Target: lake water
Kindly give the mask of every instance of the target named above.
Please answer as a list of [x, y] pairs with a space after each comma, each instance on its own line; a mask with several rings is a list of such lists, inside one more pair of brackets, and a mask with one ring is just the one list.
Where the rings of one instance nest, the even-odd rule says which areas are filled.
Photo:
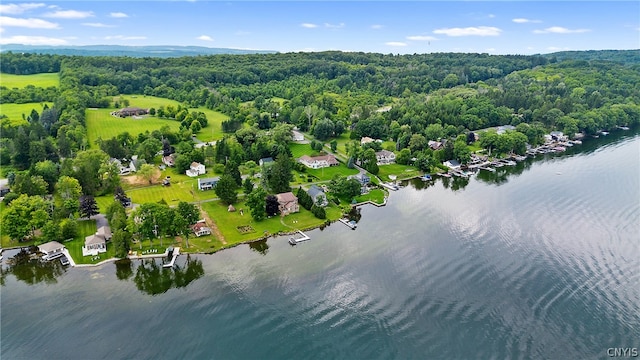
[[334, 359], [517, 358], [586, 359], [607, 357], [607, 348], [640, 348], [640, 134], [620, 131], [571, 149], [566, 154], [527, 162], [495, 174], [483, 173], [467, 181], [439, 179], [429, 186], [417, 181], [392, 194], [386, 207], [364, 206], [357, 231], [338, 223], [308, 233], [313, 239], [292, 248], [283, 237], [252, 246], [243, 245], [220, 253], [179, 258], [180, 269], [164, 271], [154, 264], [135, 261], [129, 266], [106, 265], [88, 269], [35, 268], [30, 266], [8, 270], [5, 264], [1, 300], [1, 359]]

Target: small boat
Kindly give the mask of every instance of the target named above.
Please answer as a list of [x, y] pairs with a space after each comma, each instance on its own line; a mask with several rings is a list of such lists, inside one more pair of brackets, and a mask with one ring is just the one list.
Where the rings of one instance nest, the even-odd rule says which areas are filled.
[[447, 178], [451, 178], [452, 175], [449, 173], [443, 173], [440, 175]]
[[431, 181], [432, 179], [432, 177], [428, 174], [426, 174], [420, 177], [421, 180], [426, 182], [427, 181]]
[[578, 145], [582, 144], [582, 141], [580, 140], [573, 140], [573, 144]]
[[619, 129], [624, 130], [629, 130], [630, 128], [626, 126], [620, 126]]
[[603, 131], [600, 133], [604, 136], [610, 135], [609, 134], [609, 132], [605, 131]]
[[566, 151], [566, 148], [562, 146], [557, 146], [552, 149], [557, 152], [562, 152]]

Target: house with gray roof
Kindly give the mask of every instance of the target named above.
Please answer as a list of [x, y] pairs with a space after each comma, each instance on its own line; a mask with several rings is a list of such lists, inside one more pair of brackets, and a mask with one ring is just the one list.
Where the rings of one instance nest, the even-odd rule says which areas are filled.
[[315, 185], [313, 185], [307, 190], [307, 194], [312, 198], [314, 204], [318, 206], [322, 206], [323, 207], [328, 205], [328, 203], [326, 195], [323, 190], [319, 187]]

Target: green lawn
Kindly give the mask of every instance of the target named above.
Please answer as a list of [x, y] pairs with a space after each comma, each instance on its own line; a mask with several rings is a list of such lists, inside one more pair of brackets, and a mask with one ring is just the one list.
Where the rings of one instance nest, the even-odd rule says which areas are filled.
[[393, 175], [397, 176], [397, 180], [405, 179], [421, 175], [423, 173], [413, 166], [396, 164], [390, 164], [386, 165], [380, 165], [379, 167], [380, 171], [377, 175], [384, 181], [390, 181], [389, 175]]
[[291, 142], [290, 144], [289, 142], [289, 147], [291, 150], [292, 154], [295, 159], [297, 159], [304, 155], [314, 156], [319, 154], [319, 153], [311, 148], [310, 144], [303, 144], [295, 143]]
[[[254, 221], [251, 217], [249, 210], [244, 201], [233, 205], [238, 209], [245, 209], [244, 215], [240, 215], [240, 211], [232, 212], [227, 212], [227, 206], [220, 202], [216, 201], [201, 204], [203, 208], [215, 222], [225, 238], [226, 246], [231, 246], [243, 242], [254, 240], [282, 232], [286, 232], [318, 226], [324, 223], [326, 220], [317, 219], [311, 212], [301, 208], [299, 213], [289, 214], [282, 219], [287, 226], [282, 225], [279, 215], [259, 222]], [[337, 220], [341, 215], [341, 211], [337, 206], [333, 206], [326, 209], [328, 219]], [[238, 226], [252, 226], [253, 232], [242, 234], [237, 229]]]
[[176, 205], [181, 201], [192, 202], [216, 198], [216, 194], [213, 190], [203, 191], [197, 189], [197, 185], [194, 180], [194, 183], [184, 182], [176, 183], [166, 187], [161, 185], [157, 185], [141, 188], [132, 189], [125, 192], [131, 198], [133, 203], [139, 204], [153, 202], [157, 202], [163, 199], [171, 206]]
[[356, 201], [359, 202], [371, 201], [378, 204], [383, 204], [386, 194], [384, 190], [380, 189], [374, 189], [369, 192], [369, 193], [361, 195], [357, 197], [356, 196]]
[[28, 85], [32, 85], [36, 87], [48, 88], [49, 87], [59, 87], [59, 73], [43, 73], [28, 75], [17, 75], [0, 73], [0, 86], [4, 86], [9, 89], [16, 88], [23, 88]]
[[87, 133], [90, 146], [95, 147], [95, 142], [98, 137], [106, 140], [116, 136], [126, 131], [134, 137], [148, 130], [150, 132], [157, 130], [166, 125], [170, 127], [172, 131], [177, 132], [179, 129], [180, 123], [174, 120], [166, 119], [161, 119], [154, 116], [150, 116], [139, 119], [133, 119], [132, 117], [120, 118], [109, 114], [116, 109], [86, 109], [86, 115]]
[[338, 165], [340, 166], [335, 166], [326, 168], [316, 169], [306, 169], [306, 173], [315, 177], [320, 181], [330, 180], [334, 178], [335, 175], [347, 176], [356, 174], [359, 172], [356, 168], [352, 169], [343, 164]]
[[[5, 115], [9, 118], [0, 120], [2, 127], [9, 126], [18, 126], [27, 124], [26, 118], [30, 115], [31, 111], [34, 109], [40, 114], [42, 113], [43, 109], [45, 103], [31, 103], [17, 104], [10, 103], [6, 104], [0, 104], [0, 114]], [[53, 107], [53, 103], [49, 102], [50, 103], [46, 103], [49, 107]]]
[[[168, 119], [163, 119], [153, 116], [146, 116], [141, 119], [134, 119], [131, 117], [124, 118], [114, 117], [109, 114], [117, 108], [111, 108], [107, 109], [87, 109], [86, 114], [87, 130], [89, 143], [93, 145], [97, 138], [108, 139], [126, 131], [135, 136], [146, 131], [152, 131], [167, 125], [174, 131], [178, 132], [180, 123], [174, 120]], [[206, 142], [223, 138], [221, 122], [229, 118], [226, 115], [203, 107], [198, 108], [190, 108], [189, 111], [201, 111], [206, 114], [208, 121], [208, 126], [201, 130], [196, 136], [202, 141]], [[150, 96], [138, 95], [122, 95], [124, 96], [114, 97], [114, 101], [128, 100], [131, 107], [150, 108], [155, 108], [171, 106], [177, 107], [180, 103], [176, 101], [168, 99]], [[122, 103], [120, 107], [125, 107]]]

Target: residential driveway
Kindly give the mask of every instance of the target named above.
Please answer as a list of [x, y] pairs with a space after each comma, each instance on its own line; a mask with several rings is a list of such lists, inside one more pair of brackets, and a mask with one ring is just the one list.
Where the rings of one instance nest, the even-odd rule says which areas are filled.
[[103, 214], [98, 214], [91, 217], [89, 218], [95, 220], [96, 220], [96, 224], [97, 228], [104, 226], [108, 226], [108, 223], [105, 215]]

